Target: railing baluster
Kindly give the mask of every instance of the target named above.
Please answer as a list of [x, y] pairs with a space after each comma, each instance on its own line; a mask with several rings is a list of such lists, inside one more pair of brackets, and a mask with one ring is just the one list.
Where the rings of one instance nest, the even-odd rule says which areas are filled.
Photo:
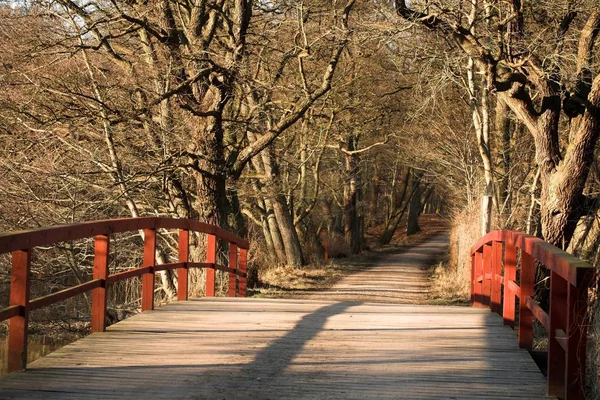
[[515, 317], [516, 295], [510, 288], [509, 281], [516, 281], [516, 247], [506, 241], [505, 245], [504, 268], [504, 289], [503, 312], [503, 318], [504, 324], [514, 328], [515, 324]]
[[[155, 281], [153, 268], [142, 275], [142, 311], [153, 310], [154, 308], [154, 291]], [[153, 229], [144, 229], [144, 236], [143, 265], [145, 267], [154, 267], [155, 263], [156, 239], [156, 231]]]
[[548, 396], [564, 397], [565, 391], [565, 363], [566, 359], [564, 350], [557, 340], [556, 335], [557, 330], [567, 331], [567, 298], [568, 282], [552, 270], [550, 277], [550, 307], [548, 357]]
[[108, 235], [96, 235], [94, 245], [94, 260], [93, 279], [102, 279], [103, 283], [101, 287], [92, 290], [91, 328], [91, 332], [104, 332], [106, 328], [107, 296], [108, 286], [106, 280], [109, 274], [109, 252], [110, 240]]
[[[229, 262], [228, 264], [229, 268], [237, 269], [237, 245], [233, 243], [230, 243], [229, 248]], [[236, 291], [237, 275], [233, 272], [229, 272], [228, 289], [228, 297], [236, 297]]]
[[[207, 234], [207, 240], [206, 263], [216, 263], [216, 249], [217, 245], [216, 236], [211, 234]], [[206, 274], [206, 282], [205, 297], [215, 297], [215, 269], [208, 268], [205, 270]]]
[[586, 367], [586, 347], [587, 337], [585, 323], [587, 318], [588, 298], [588, 290], [592, 282], [594, 275], [592, 271], [580, 271], [578, 279], [578, 286], [568, 285], [567, 303], [566, 358], [565, 372], [566, 386], [565, 399], [572, 400], [583, 400], [585, 397], [582, 388], [584, 388]]
[[473, 306], [480, 308], [484, 307], [483, 300], [482, 282], [478, 282], [478, 278], [483, 274], [483, 256], [482, 252], [478, 251], [474, 253], [474, 264], [473, 268], [474, 274], [472, 294], [473, 302]]
[[28, 306], [30, 290], [30, 279], [31, 249], [12, 251], [12, 267], [11, 272], [10, 303], [11, 306], [21, 306], [21, 315], [13, 317], [9, 320], [8, 353], [7, 372], [11, 372], [25, 369], [27, 364], [28, 321]]
[[[495, 231], [483, 237], [471, 249], [472, 261], [471, 301], [474, 307], [482, 306], [484, 296], [488, 295], [488, 284], [486, 276], [491, 277], [491, 306], [493, 311], [502, 309], [504, 324], [514, 328], [517, 296], [519, 300], [518, 348], [531, 350], [533, 346], [533, 320], [534, 316], [547, 328], [549, 341], [548, 356], [548, 395], [568, 400], [584, 400], [586, 357], [587, 314], [589, 289], [595, 278], [595, 270], [592, 266], [553, 246], [535, 237], [522, 233], [510, 231]], [[547, 314], [534, 299], [536, 261], [550, 270], [550, 309]], [[494, 279], [502, 273], [502, 244], [504, 244], [504, 271], [503, 276], [504, 292], [502, 297], [499, 292], [501, 284]], [[517, 286], [517, 249], [520, 249], [520, 278]], [[491, 255], [487, 254], [491, 242]], [[491, 259], [491, 272], [487, 259]]]
[[[242, 273], [246, 274], [247, 272], [247, 249], [241, 248], [240, 247], [239, 258], [239, 271]], [[240, 297], [246, 297], [246, 284], [247, 278], [245, 277], [240, 277], [240, 281], [239, 294]]]
[[177, 295], [179, 301], [184, 301], [188, 300], [188, 281], [189, 277], [187, 264], [189, 261], [189, 230], [179, 230], [178, 251], [178, 262], [185, 263], [184, 266], [177, 269], [178, 273], [177, 275], [178, 281]]
[[483, 247], [483, 269], [482, 273], [483, 277], [482, 286], [482, 301], [485, 306], [491, 306], [491, 279], [487, 278], [492, 274], [492, 246], [489, 244], [485, 244]]
[[521, 294], [519, 304], [519, 323], [518, 338], [519, 348], [523, 348], [531, 350], [533, 345], [533, 314], [526, 304], [526, 298], [529, 296], [533, 297], [534, 293], [535, 267], [535, 262], [534, 258], [523, 250], [521, 250], [521, 267], [520, 280]]
[[491, 261], [492, 265], [491, 294], [491, 311], [493, 312], [502, 313], [501, 301], [502, 301], [501, 295], [502, 283], [498, 280], [502, 275], [502, 243], [500, 242], [494, 241], [492, 245], [492, 250]]

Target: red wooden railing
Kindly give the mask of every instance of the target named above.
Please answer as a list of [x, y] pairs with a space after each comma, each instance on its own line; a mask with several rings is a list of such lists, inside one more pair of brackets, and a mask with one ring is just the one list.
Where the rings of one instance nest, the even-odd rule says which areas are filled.
[[[539, 321], [549, 333], [548, 356], [548, 395], [571, 400], [576, 399], [584, 399], [583, 389], [585, 380], [588, 292], [594, 276], [594, 269], [590, 265], [536, 237], [513, 231], [494, 231], [485, 236], [471, 249], [472, 265], [472, 277], [471, 304], [476, 307], [490, 306], [492, 312], [497, 312], [503, 316], [504, 324], [515, 328], [516, 300], [519, 299], [518, 347], [531, 350], [533, 343], [533, 316]], [[550, 309], [547, 313], [534, 299], [535, 271], [536, 260], [550, 271]], [[517, 249], [520, 249], [520, 269], [517, 265]], [[517, 270], [520, 270], [519, 281], [517, 285]]]
[[[12, 233], [0, 235], [0, 254], [12, 252], [10, 299], [10, 306], [0, 310], [0, 321], [9, 320], [8, 354], [7, 366], [8, 372], [25, 369], [27, 356], [28, 317], [30, 312], [89, 291], [92, 291], [91, 332], [103, 332], [106, 327], [107, 291], [110, 285], [134, 277], [142, 277], [141, 311], [152, 310], [154, 306], [155, 271], [178, 269], [178, 300], [188, 300], [188, 268], [206, 268], [206, 297], [215, 296], [215, 269], [228, 272], [229, 278], [228, 296], [235, 297], [237, 288], [238, 297], [246, 297], [246, 270], [248, 241], [221, 228], [193, 220], [150, 217], [95, 221]], [[30, 301], [30, 268], [32, 251], [35, 247], [51, 245], [59, 242], [94, 237], [93, 280]], [[109, 246], [111, 234], [144, 230], [143, 265], [137, 268], [109, 275]], [[178, 263], [155, 265], [156, 229], [179, 229], [178, 250]], [[207, 234], [206, 263], [189, 262], [189, 231]], [[229, 242], [229, 266], [216, 264], [217, 239]]]

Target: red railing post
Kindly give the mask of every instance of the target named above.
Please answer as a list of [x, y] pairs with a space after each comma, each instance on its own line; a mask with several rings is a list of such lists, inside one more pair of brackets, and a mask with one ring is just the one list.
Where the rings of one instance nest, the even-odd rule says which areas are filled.
[[491, 271], [492, 275], [491, 284], [491, 311], [493, 312], [502, 313], [502, 308], [501, 304], [502, 300], [501, 294], [502, 284], [500, 280], [502, 273], [502, 242], [493, 241], [492, 248], [491, 262], [492, 266]]
[[478, 279], [483, 273], [483, 253], [479, 250], [475, 252], [473, 259], [473, 264], [472, 268], [473, 274], [472, 300], [473, 307], [477, 307], [479, 308], [484, 307], [483, 300], [482, 282], [479, 282]]
[[[216, 249], [217, 245], [216, 236], [212, 234], [207, 234], [207, 241], [206, 262], [214, 264], [216, 263]], [[215, 297], [215, 268], [206, 268], [206, 280], [205, 297]]]
[[564, 397], [565, 391], [565, 368], [566, 356], [564, 351], [557, 339], [557, 330], [567, 331], [567, 300], [568, 282], [552, 270], [550, 277], [550, 302], [549, 325], [548, 364], [547, 368], [548, 388], [548, 396]]
[[[240, 248], [239, 257], [239, 269], [240, 273], [247, 274], [247, 249]], [[247, 277], [240, 277], [239, 286], [239, 297], [246, 297], [246, 289]]]
[[154, 308], [154, 287], [155, 285], [154, 272], [153, 268], [155, 264], [156, 238], [156, 231], [153, 229], [145, 229], [144, 232], [143, 267], [151, 267], [149, 271], [145, 272], [142, 276], [142, 303], [141, 307], [142, 311], [153, 310]]
[[585, 398], [583, 390], [585, 385], [587, 329], [585, 323], [587, 318], [588, 298], [588, 290], [592, 282], [594, 275], [592, 271], [582, 271], [578, 277], [578, 286], [568, 285], [567, 302], [566, 349], [565, 382], [566, 389], [565, 399], [570, 400], [582, 400]]
[[516, 247], [512, 244], [505, 242], [504, 259], [504, 287], [503, 310], [503, 323], [514, 328], [515, 322], [515, 317], [516, 295], [510, 288], [509, 282], [511, 281], [516, 282]]
[[187, 263], [189, 262], [189, 231], [180, 229], [179, 231], [178, 246], [178, 263], [184, 263], [184, 266], [178, 268], [177, 270], [178, 286], [177, 291], [178, 301], [184, 301], [188, 300], [188, 278], [189, 280]]
[[103, 280], [102, 286], [92, 290], [91, 330], [92, 333], [97, 332], [104, 332], [106, 328], [107, 295], [108, 287], [106, 280], [109, 275], [109, 252], [110, 240], [108, 235], [96, 235], [94, 245], [94, 256], [93, 279], [99, 279]]
[[518, 338], [519, 348], [523, 348], [531, 350], [533, 345], [533, 312], [527, 307], [526, 302], [527, 297], [533, 297], [534, 293], [535, 267], [535, 262], [534, 258], [522, 249], [521, 254], [520, 291], [521, 290], [519, 305], [519, 321]]
[[28, 321], [28, 307], [30, 288], [30, 279], [31, 249], [12, 251], [12, 263], [10, 293], [10, 306], [21, 306], [21, 315], [13, 317], [9, 320], [8, 349], [7, 372], [11, 372], [25, 369], [27, 364]]
[[483, 247], [483, 267], [482, 296], [482, 301], [485, 306], [491, 306], [491, 284], [492, 280], [490, 279], [492, 274], [492, 248], [491, 244], [485, 244]]
[[[229, 248], [229, 260], [228, 264], [229, 268], [234, 268], [232, 269], [237, 270], [237, 245], [233, 243], [230, 243]], [[236, 292], [237, 276], [235, 272], [229, 272], [228, 287], [228, 297], [236, 297]]]

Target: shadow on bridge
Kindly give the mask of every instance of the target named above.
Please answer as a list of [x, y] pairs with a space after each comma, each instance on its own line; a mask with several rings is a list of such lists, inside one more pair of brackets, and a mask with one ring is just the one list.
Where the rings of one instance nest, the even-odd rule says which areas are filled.
[[543, 399], [545, 388], [543, 378], [527, 354], [516, 349], [514, 335], [498, 317], [482, 310], [468, 308], [370, 304], [354, 302], [316, 302], [293, 300], [235, 299], [213, 299], [172, 304], [151, 312], [141, 314], [114, 326], [106, 334], [94, 334], [33, 363], [30, 371], [11, 375], [0, 381], [0, 399], [248, 399], [259, 400], [289, 398], [319, 399], [326, 398], [349, 399], [442, 399], [475, 398], [482, 395], [489, 399]]

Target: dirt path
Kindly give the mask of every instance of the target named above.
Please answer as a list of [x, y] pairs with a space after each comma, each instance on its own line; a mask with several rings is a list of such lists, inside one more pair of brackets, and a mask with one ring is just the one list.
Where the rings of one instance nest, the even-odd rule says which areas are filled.
[[447, 251], [448, 234], [439, 234], [412, 248], [395, 253], [381, 254], [372, 266], [343, 278], [331, 288], [307, 291], [293, 296], [295, 298], [301, 298], [317, 300], [333, 300], [394, 303], [399, 304], [427, 304], [430, 287], [431, 266]]

